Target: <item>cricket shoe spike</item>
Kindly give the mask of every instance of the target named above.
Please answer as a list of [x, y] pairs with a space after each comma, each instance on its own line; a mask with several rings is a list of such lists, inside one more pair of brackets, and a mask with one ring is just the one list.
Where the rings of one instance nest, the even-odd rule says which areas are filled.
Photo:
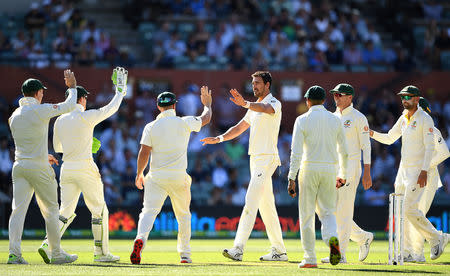
[[130, 260], [132, 264], [140, 264], [141, 260], [141, 253], [143, 248], [143, 244], [144, 244], [142, 239], [137, 239], [134, 241], [133, 250], [130, 256]]

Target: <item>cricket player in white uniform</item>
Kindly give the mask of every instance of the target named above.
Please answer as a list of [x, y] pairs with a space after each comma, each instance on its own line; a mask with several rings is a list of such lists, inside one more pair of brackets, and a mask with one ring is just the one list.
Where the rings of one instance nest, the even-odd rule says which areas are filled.
[[[346, 256], [346, 250], [350, 239], [356, 242], [360, 245], [359, 256], [359, 261], [364, 261], [369, 253], [370, 245], [373, 240], [373, 234], [363, 230], [354, 222], [353, 218], [354, 202], [361, 175], [361, 150], [364, 164], [364, 174], [362, 178], [362, 182], [365, 190], [369, 189], [372, 185], [370, 172], [371, 162], [371, 149], [368, 123], [366, 117], [360, 112], [353, 107], [352, 100], [355, 93], [353, 87], [349, 84], [342, 83], [337, 85], [334, 89], [330, 91], [333, 95], [337, 108], [335, 115], [340, 119], [343, 126], [349, 157], [347, 172], [347, 180], [345, 185], [338, 189], [336, 216], [340, 246], [341, 258], [341, 263], [347, 263]], [[324, 263], [329, 263], [329, 257], [320, 260]]]
[[9, 254], [8, 264], [27, 264], [21, 253], [21, 238], [23, 230], [24, 222], [28, 207], [34, 193], [45, 222], [49, 242], [50, 262], [54, 264], [69, 263], [73, 262], [77, 259], [77, 255], [69, 255], [60, 248], [60, 238], [58, 224], [59, 213], [58, 208], [57, 185], [54, 170], [50, 165], [58, 164], [58, 160], [48, 153], [48, 126], [51, 118], [71, 111], [75, 108], [77, 95], [75, 75], [69, 70], [64, 71], [65, 82], [68, 87], [69, 95], [63, 103], [53, 104], [41, 104], [45, 88], [38, 79], [27, 79], [22, 86], [22, 92], [24, 97], [19, 100], [19, 107], [13, 113], [8, 121], [15, 144], [15, 160], [12, 171], [13, 193], [12, 211], [9, 222]]
[[237, 105], [249, 109], [243, 119], [237, 124], [218, 137], [208, 137], [201, 140], [205, 144], [214, 144], [233, 139], [240, 135], [250, 127], [249, 149], [251, 177], [246, 196], [245, 205], [241, 215], [233, 247], [223, 251], [223, 256], [241, 262], [244, 248], [254, 226], [258, 209], [265, 225], [268, 236], [272, 246], [271, 252], [260, 257], [260, 261], [288, 261], [278, 215], [276, 210], [272, 184], [272, 176], [277, 167], [281, 165], [278, 153], [277, 144], [281, 118], [281, 104], [270, 92], [272, 80], [271, 74], [266, 71], [259, 71], [252, 74], [252, 84], [254, 95], [259, 99], [255, 102], [246, 101], [235, 89], [230, 90], [232, 96], [231, 100]]
[[[419, 210], [425, 215], [426, 215], [431, 205], [437, 189], [442, 186], [437, 167], [440, 163], [444, 161], [450, 156], [450, 152], [440, 131], [434, 126], [434, 142], [435, 148], [430, 165], [429, 173], [427, 177], [427, 184], [424, 188], [425, 190], [419, 202]], [[410, 227], [410, 235], [404, 237], [405, 250], [404, 259], [405, 262], [424, 262], [426, 261], [423, 250], [425, 241], [418, 231], [411, 226]], [[420, 107], [431, 116], [431, 111], [428, 102], [422, 97], [420, 97], [419, 104]], [[395, 186], [401, 180], [397, 176]], [[406, 223], [411, 223], [407, 221]]]
[[[190, 190], [191, 178], [186, 172], [187, 164], [187, 148], [191, 131], [198, 132], [204, 126], [210, 122], [212, 114], [211, 105], [212, 101], [211, 92], [206, 85], [201, 90], [201, 101], [204, 106], [203, 113], [197, 117], [192, 116], [178, 117], [175, 112], [176, 96], [170, 92], [163, 92], [157, 98], [157, 106], [160, 112], [156, 119], [145, 126], [141, 140], [141, 146], [137, 160], [137, 174], [135, 183], [138, 189], [144, 189], [144, 197], [143, 208], [139, 217], [137, 233], [130, 259], [132, 264], [140, 264], [142, 251], [144, 248], [156, 217], [159, 213], [167, 196], [169, 195], [178, 224], [178, 242], [177, 249], [180, 255], [180, 263], [192, 263], [190, 246], [191, 228], [191, 214], [189, 209], [191, 198]], [[143, 173], [148, 163], [151, 152], [150, 171], [145, 177]]]
[[426, 186], [428, 177], [435, 173], [430, 170], [431, 161], [435, 150], [434, 135], [435, 130], [432, 118], [418, 106], [420, 94], [419, 88], [413, 86], [407, 86], [398, 93], [402, 99], [402, 103], [405, 109], [402, 115], [387, 134], [383, 134], [370, 130], [370, 136], [374, 139], [385, 144], [393, 144], [398, 138], [402, 137], [401, 160], [397, 176], [398, 180], [395, 188], [395, 192], [404, 194], [404, 201], [405, 219], [410, 222], [405, 224], [404, 234], [406, 238], [411, 235], [410, 230], [414, 228], [430, 243], [431, 247], [430, 258], [433, 260], [439, 258], [448, 242], [448, 234], [437, 231], [419, 208], [420, 201], [425, 191], [424, 187]]
[[[291, 197], [295, 198], [296, 178], [298, 172], [299, 194], [299, 209], [301, 240], [305, 254], [298, 268], [317, 268], [317, 262], [315, 250], [315, 209], [322, 224], [322, 239], [330, 249], [329, 261], [333, 265], [337, 265], [341, 259], [335, 214], [336, 210], [337, 189], [346, 183], [347, 173], [348, 155], [343, 128], [339, 118], [325, 109], [323, 105], [326, 93], [321, 86], [312, 86], [307, 90], [305, 97], [309, 111], [295, 119], [291, 149], [288, 190]], [[339, 175], [337, 173], [338, 162], [340, 166]]]
[[[93, 133], [95, 126], [115, 113], [118, 109], [127, 90], [126, 82], [128, 73], [124, 68], [118, 67], [113, 70], [112, 80], [116, 87], [115, 95], [109, 104], [99, 109], [86, 110], [87, 99], [89, 92], [81, 86], [77, 86], [77, 104], [75, 110], [59, 117], [55, 122], [53, 140], [54, 150], [63, 154], [63, 163], [60, 176], [61, 198], [59, 230], [61, 237], [75, 217], [75, 210], [77, 206], [81, 192], [85, 202], [92, 215], [91, 223], [94, 240], [94, 262], [112, 262], [119, 261], [120, 257], [112, 255], [109, 251], [109, 213], [104, 198], [103, 185], [99, 171], [92, 157], [93, 141]], [[49, 263], [48, 252], [48, 242], [46, 238], [38, 251], [45, 262]]]

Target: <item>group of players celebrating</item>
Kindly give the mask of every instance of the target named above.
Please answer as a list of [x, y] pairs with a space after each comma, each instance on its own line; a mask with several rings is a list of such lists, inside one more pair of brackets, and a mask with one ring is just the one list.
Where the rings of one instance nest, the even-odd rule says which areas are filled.
[[[366, 117], [352, 106], [355, 91], [350, 84], [341, 83], [331, 90], [337, 108], [334, 114], [326, 110], [323, 104], [326, 97], [325, 89], [317, 85], [309, 88], [304, 96], [309, 110], [297, 118], [294, 125], [287, 190], [290, 196], [296, 197], [298, 186], [301, 241], [305, 253], [299, 268], [317, 268], [314, 221], [316, 212], [322, 224], [322, 238], [330, 249], [330, 254], [321, 262], [330, 264], [347, 263], [346, 252], [350, 238], [359, 244], [359, 260], [364, 261], [368, 255], [374, 234], [363, 230], [353, 221], [354, 200], [362, 172], [361, 163], [361, 151], [364, 167], [362, 183], [366, 190], [372, 186], [370, 173], [371, 155], [370, 137], [385, 144], [391, 144], [402, 136], [401, 162], [395, 184], [396, 192], [405, 194], [405, 261], [424, 262], [423, 246], [425, 238], [431, 245], [430, 259], [436, 259], [441, 255], [449, 239], [448, 234], [437, 231], [425, 217], [440, 181], [436, 166], [450, 156], [439, 130], [434, 127], [428, 104], [420, 95], [419, 89], [409, 85], [399, 92], [405, 111], [387, 135], [370, 130]], [[8, 121], [15, 144], [15, 161], [12, 172], [13, 186], [12, 212], [9, 223], [9, 264], [26, 264], [20, 246], [25, 216], [34, 192], [46, 225], [47, 236], [38, 250], [45, 263], [57, 264], [74, 262], [78, 256], [63, 251], [60, 246], [61, 236], [76, 216], [75, 211], [81, 191], [92, 216], [92, 231], [94, 239], [94, 262], [117, 262], [120, 258], [109, 252], [108, 211], [104, 198], [101, 176], [92, 156], [100, 147], [100, 142], [92, 136], [95, 126], [115, 113], [127, 92], [128, 71], [118, 66], [113, 71], [112, 80], [115, 86], [115, 96], [107, 105], [99, 109], [86, 110], [88, 91], [77, 84], [74, 73], [69, 70], [64, 71], [65, 82], [68, 87], [65, 101], [58, 104], [41, 104], [45, 87], [38, 79], [27, 79], [22, 86], [23, 99]], [[207, 86], [202, 86], [200, 96], [204, 109], [201, 116], [176, 116], [177, 96], [170, 92], [160, 93], [156, 101], [160, 114], [143, 129], [137, 163], [136, 187], [144, 190], [144, 201], [130, 258], [131, 263], [140, 264], [144, 248], [156, 217], [160, 212], [165, 200], [169, 195], [178, 224], [178, 249], [181, 263], [192, 263], [190, 243], [191, 233], [190, 192], [191, 178], [187, 173], [187, 148], [191, 131], [197, 132], [212, 119], [212, 93]], [[277, 145], [282, 113], [281, 103], [271, 94], [272, 76], [268, 71], [258, 71], [251, 75], [255, 102], [246, 101], [236, 89], [230, 90], [230, 100], [235, 104], [247, 109], [245, 116], [235, 125], [219, 136], [202, 138], [203, 145], [222, 143], [235, 138], [250, 128], [248, 153], [250, 157], [250, 180], [233, 247], [223, 250], [223, 256], [236, 261], [242, 261], [245, 245], [250, 236], [258, 210], [265, 225], [271, 248], [269, 253], [260, 257], [260, 261], [288, 261], [274, 199], [272, 184], [272, 175], [280, 163]], [[59, 115], [54, 126], [53, 142], [55, 152], [63, 153], [60, 181], [61, 193], [61, 205], [58, 209], [57, 183], [51, 165], [60, 163], [47, 151], [49, 119]], [[148, 174], [143, 174], [151, 159]]]

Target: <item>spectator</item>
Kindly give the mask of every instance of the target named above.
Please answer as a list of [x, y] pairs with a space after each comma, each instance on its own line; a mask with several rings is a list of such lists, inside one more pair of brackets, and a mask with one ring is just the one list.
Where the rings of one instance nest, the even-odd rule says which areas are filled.
[[87, 21], [83, 16], [81, 10], [77, 8], [75, 9], [74, 9], [69, 19], [66, 23], [68, 30], [73, 31], [80, 31], [86, 27]]
[[47, 54], [43, 52], [42, 48], [39, 44], [35, 44], [32, 49], [32, 50], [28, 55], [28, 59], [30, 63], [30, 66], [36, 68], [40, 69], [44, 68], [49, 67], [50, 63], [50, 62], [49, 58]]
[[179, 57], [184, 55], [186, 51], [186, 45], [184, 41], [180, 39], [178, 32], [172, 32], [170, 40], [165, 41], [164, 44], [164, 50], [168, 58], [172, 59], [176, 57]]
[[62, 69], [70, 68], [71, 66], [72, 59], [72, 55], [68, 52], [64, 44], [60, 43], [57, 47], [55, 52], [52, 55], [53, 66], [57, 68]]
[[373, 23], [368, 25], [368, 30], [366, 34], [364, 35], [363, 40], [366, 42], [370, 40], [371, 41], [372, 41], [375, 46], [379, 46], [381, 44], [381, 40], [379, 34], [375, 31]]
[[247, 60], [244, 54], [243, 48], [239, 46], [236, 49], [235, 55], [232, 56], [230, 60], [231, 65], [233, 70], [247, 70]]
[[100, 40], [100, 30], [96, 28], [96, 24], [95, 21], [91, 20], [88, 23], [87, 28], [84, 29], [81, 34], [81, 43], [87, 42], [89, 38], [94, 38], [92, 39], [96, 42]]
[[1, 29], [0, 32], [0, 54], [3, 53], [8, 52], [12, 52], [13, 47], [8, 36], [7, 37]]
[[384, 59], [383, 54], [379, 48], [374, 46], [374, 43], [370, 40], [369, 40], [365, 43], [365, 47], [362, 52], [362, 61], [367, 65], [375, 65], [380, 64], [384, 62]]
[[337, 48], [335, 44], [336, 43], [329, 42], [328, 44], [328, 48], [325, 53], [327, 61], [327, 64], [342, 64], [343, 62], [343, 54], [342, 50]]
[[212, 172], [212, 181], [213, 185], [217, 188], [223, 189], [227, 183], [228, 183], [229, 179], [227, 171], [224, 167], [223, 161], [220, 159], [218, 159], [216, 163], [216, 165]]
[[439, 21], [440, 21], [443, 10], [443, 6], [435, 0], [430, 0], [426, 1], [420, 1], [420, 2], [422, 6], [424, 17], [427, 19], [433, 19]]
[[32, 2], [30, 7], [30, 11], [25, 15], [25, 28], [28, 30], [38, 30], [42, 29], [45, 25], [45, 16], [39, 9], [39, 4], [36, 2]]
[[393, 179], [395, 172], [391, 171], [393, 170], [391, 169], [395, 167], [395, 159], [388, 151], [386, 147], [383, 147], [381, 154], [378, 154], [373, 163], [372, 171], [372, 175], [373, 179], [379, 178], [380, 177], [384, 175], [385, 176], [389, 179]]
[[179, 103], [177, 106], [177, 111], [178, 111], [184, 116], [196, 116], [198, 113], [199, 108], [202, 106], [200, 100], [199, 95], [200, 89], [198, 85], [192, 83], [187, 86], [187, 93], [184, 94], [179, 97]]
[[355, 41], [351, 41], [353, 42], [350, 42], [350, 47], [345, 49], [343, 54], [344, 56], [343, 58], [344, 64], [349, 65], [357, 65], [361, 64], [362, 60], [361, 51], [359, 50]]

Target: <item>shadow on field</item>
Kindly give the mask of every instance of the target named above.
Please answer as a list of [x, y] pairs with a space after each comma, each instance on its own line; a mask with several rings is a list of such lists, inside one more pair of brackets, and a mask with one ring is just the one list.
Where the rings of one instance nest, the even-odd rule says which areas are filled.
[[[140, 268], [140, 269], [148, 267], [148, 268], [171, 267], [184, 267], [182, 266], [191, 267], [199, 267], [218, 266], [222, 266], [225, 264], [224, 263], [191, 264], [157, 264], [147, 263], [135, 265], [136, 264], [124, 263], [116, 263], [94, 264], [96, 263], [82, 264], [77, 263], [75, 264], [70, 264], [73, 266], [99, 267], [104, 267], [127, 268]], [[253, 265], [249, 264], [229, 263], [230, 264], [226, 264], [227, 265], [235, 267], [239, 266], [246, 267], [261, 267], [263, 266], [257, 264]], [[280, 267], [283, 265], [279, 265]]]
[[391, 273], [397, 273], [406, 274], [411, 273], [418, 274], [416, 273], [423, 274], [442, 274], [444, 273], [433, 271], [426, 271], [422, 270], [406, 269], [401, 270], [387, 269], [380, 269], [360, 268], [356, 268], [352, 269], [352, 268], [347, 269], [346, 267], [342, 266], [342, 268], [333, 269], [333, 268], [322, 267], [318, 267], [317, 269], [322, 270], [326, 270], [343, 272], [347, 271], [360, 272], [375, 272], [380, 273], [378, 272]]

